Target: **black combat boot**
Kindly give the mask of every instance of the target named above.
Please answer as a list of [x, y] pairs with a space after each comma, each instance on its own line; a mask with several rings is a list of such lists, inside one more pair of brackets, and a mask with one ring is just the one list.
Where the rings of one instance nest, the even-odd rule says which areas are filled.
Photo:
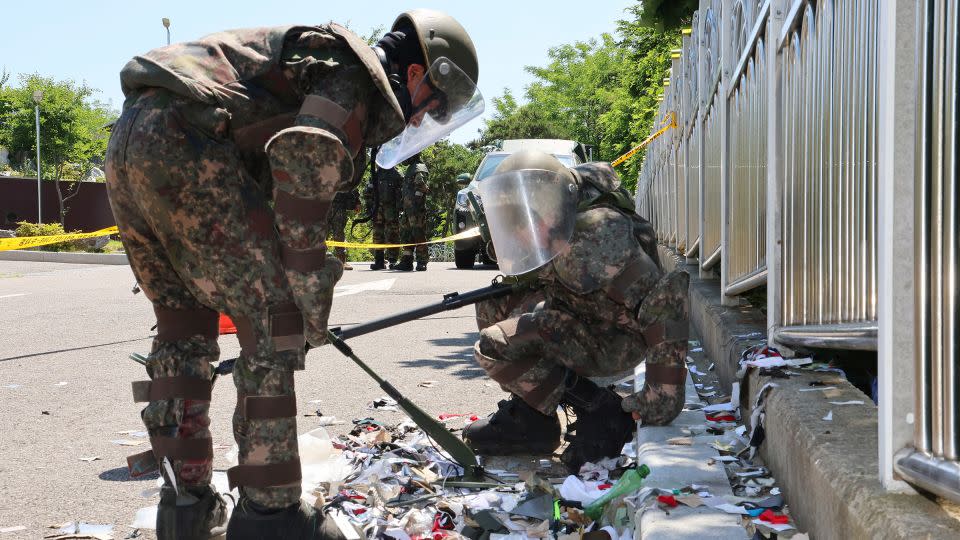
[[416, 265], [416, 271], [426, 271], [427, 267], [427, 263], [425, 262], [417, 262]]
[[302, 501], [288, 507], [277, 510], [264, 507], [241, 495], [240, 501], [231, 516], [227, 530], [227, 539], [232, 540], [250, 540], [273, 539], [282, 540], [346, 540], [332, 517], [326, 517], [321, 512]]
[[619, 456], [624, 444], [631, 438], [637, 426], [630, 413], [623, 411], [621, 406], [622, 398], [615, 392], [606, 388], [601, 388], [585, 377], [581, 377], [570, 371], [567, 376], [566, 382], [567, 388], [561, 399], [562, 404], [570, 406], [576, 415], [575, 432], [571, 443], [563, 452], [561, 460], [573, 474], [578, 473], [582, 465], [587, 462], [596, 462], [604, 458]]
[[205, 539], [223, 534], [227, 516], [225, 502], [218, 493], [208, 486], [196, 492], [189, 492], [181, 487], [181, 495], [177, 495], [176, 490], [171, 486], [164, 485], [161, 489], [161, 498], [157, 512], [156, 533], [158, 540], [184, 540]]
[[382, 250], [380, 251], [375, 251], [374, 256], [375, 262], [370, 266], [370, 270], [382, 270], [386, 268], [384, 254]]
[[414, 269], [413, 256], [405, 255], [401, 257], [400, 262], [396, 264], [391, 266], [391, 270], [406, 271], [413, 271]]
[[532, 407], [515, 395], [511, 395], [510, 400], [500, 400], [497, 411], [486, 418], [477, 421], [464, 428], [463, 435], [464, 441], [479, 453], [485, 455], [544, 454], [551, 454], [560, 444], [561, 429], [557, 414], [545, 415]]

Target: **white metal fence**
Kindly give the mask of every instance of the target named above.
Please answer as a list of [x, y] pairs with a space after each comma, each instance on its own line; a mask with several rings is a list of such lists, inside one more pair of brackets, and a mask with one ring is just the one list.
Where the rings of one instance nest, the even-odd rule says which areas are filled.
[[879, 420], [881, 479], [892, 488], [902, 479], [960, 501], [960, 224], [960, 182], [958, 166], [960, 8], [955, 0], [701, 0], [696, 22], [672, 69], [659, 116], [677, 112], [679, 127], [648, 147], [637, 193], [638, 206], [661, 232], [660, 240], [697, 261], [704, 276], [719, 268], [722, 300], [733, 304], [743, 292], [766, 285], [769, 338], [779, 344], [878, 351], [880, 370]]
[[[720, 268], [722, 289], [729, 302], [735, 296], [777, 279], [774, 331], [779, 341], [786, 344], [875, 350], [877, 331], [876, 188], [877, 0], [800, 0], [793, 3], [749, 0], [703, 0], [691, 38], [674, 64], [660, 114], [680, 113], [680, 133], [662, 137], [648, 148], [638, 199], [660, 233], [661, 241], [688, 256], [697, 255], [703, 271]], [[776, 209], [780, 265], [776, 276], [768, 274], [768, 186], [776, 181]], [[775, 3], [781, 20], [771, 25], [771, 8]], [[698, 75], [685, 67], [696, 59]], [[688, 227], [699, 220], [697, 231]]]

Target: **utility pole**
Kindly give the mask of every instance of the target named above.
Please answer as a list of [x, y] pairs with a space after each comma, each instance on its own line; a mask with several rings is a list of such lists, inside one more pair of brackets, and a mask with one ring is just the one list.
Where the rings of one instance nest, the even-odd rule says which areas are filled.
[[38, 208], [37, 221], [38, 225], [42, 223], [41, 189], [41, 169], [40, 146], [40, 128], [39, 105], [43, 96], [42, 90], [35, 90], [32, 97], [35, 104], [36, 134], [37, 160], [37, 204]]
[[166, 28], [167, 38], [167, 45], [170, 45], [171, 40], [170, 35], [170, 19], [165, 17], [163, 18], [162, 19], [162, 23], [165, 28]]

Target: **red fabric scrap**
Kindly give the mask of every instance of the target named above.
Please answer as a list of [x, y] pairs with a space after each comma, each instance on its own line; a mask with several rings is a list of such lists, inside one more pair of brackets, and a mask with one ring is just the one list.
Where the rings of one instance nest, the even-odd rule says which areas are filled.
[[767, 510], [760, 514], [759, 519], [762, 521], [778, 525], [783, 524], [787, 524], [789, 521], [789, 516], [781, 514], [777, 514], [768, 508]]
[[221, 313], [219, 316], [218, 326], [219, 324], [219, 335], [232, 334], [236, 334], [237, 330], [232, 320], [226, 315]]
[[614, 484], [609, 483], [598, 484], [597, 489], [601, 490], [605, 490], [609, 489], [614, 486], [612, 485]]
[[668, 506], [672, 508], [677, 507], [679, 503], [678, 502], [673, 495], [659, 495], [657, 498], [658, 502]]
[[714, 422], [733, 422], [737, 419], [732, 415], [726, 414], [721, 415], [717, 415], [713, 416], [709, 415], [706, 415], [706, 420]]

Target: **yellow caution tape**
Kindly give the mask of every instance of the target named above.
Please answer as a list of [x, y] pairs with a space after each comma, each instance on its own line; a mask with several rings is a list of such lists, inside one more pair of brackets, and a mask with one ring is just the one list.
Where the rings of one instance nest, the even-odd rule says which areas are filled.
[[646, 146], [651, 142], [662, 135], [671, 128], [677, 128], [676, 116], [675, 112], [671, 111], [664, 118], [662, 122], [670, 121], [656, 132], [639, 144], [612, 162], [610, 166], [616, 166], [624, 162], [631, 157], [638, 151]]
[[479, 227], [469, 229], [457, 234], [438, 239], [420, 243], [396, 244], [358, 243], [334, 241], [327, 241], [326, 244], [329, 247], [358, 248], [379, 249], [413, 246], [448, 242], [458, 240], [472, 238], [480, 236]]
[[[0, 239], [0, 251], [22, 249], [63, 242], [103, 236], [117, 234], [118, 228], [113, 226], [89, 233], [75, 233], [56, 235], [9, 238]], [[480, 236], [479, 228], [475, 227], [457, 234], [438, 239], [420, 243], [395, 244], [356, 243], [350, 242], [328, 241], [325, 243], [330, 247], [363, 248], [380, 249], [442, 243], [458, 240], [472, 238]]]
[[118, 233], [118, 228], [114, 226], [88, 233], [73, 233], [56, 235], [36, 236], [28, 237], [6, 238], [0, 239], [0, 251], [24, 249], [38, 246], [96, 237], [105, 236]]

